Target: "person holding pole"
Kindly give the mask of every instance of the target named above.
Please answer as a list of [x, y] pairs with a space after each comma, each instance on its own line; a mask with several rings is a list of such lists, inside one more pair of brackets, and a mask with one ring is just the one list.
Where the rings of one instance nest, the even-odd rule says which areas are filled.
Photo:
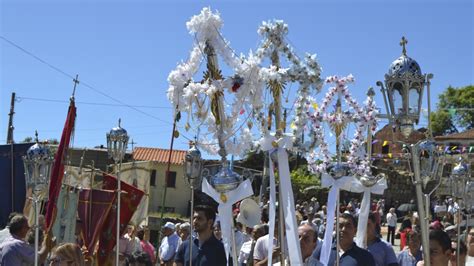
[[[22, 265], [24, 264], [33, 265], [35, 258], [35, 250], [23, 240], [30, 229], [27, 218], [23, 215], [15, 215], [10, 222], [9, 229], [11, 236], [0, 245], [0, 265], [4, 266], [11, 265]], [[39, 251], [39, 263], [43, 263], [45, 260], [48, 254], [55, 245], [52, 235], [48, 233], [45, 238]]]
[[[223, 265], [221, 266], [227, 265], [227, 261], [225, 253], [224, 246], [221, 241], [217, 240], [214, 236], [213, 231], [213, 226], [216, 218], [216, 214], [212, 206], [203, 205], [194, 207], [193, 224], [194, 231], [197, 233], [197, 238], [190, 237], [190, 239], [183, 242], [179, 248], [175, 258], [174, 266], [190, 265], [190, 257], [192, 257], [192, 265], [206, 266]], [[192, 254], [189, 253], [190, 245], [192, 245]]]

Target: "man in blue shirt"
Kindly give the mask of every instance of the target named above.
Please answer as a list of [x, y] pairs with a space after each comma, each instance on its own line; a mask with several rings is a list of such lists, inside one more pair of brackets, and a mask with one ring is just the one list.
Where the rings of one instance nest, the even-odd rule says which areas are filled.
[[397, 258], [391, 244], [383, 240], [377, 236], [376, 225], [376, 218], [374, 213], [370, 213], [368, 218], [367, 231], [367, 248], [374, 258], [375, 262], [377, 266], [398, 266]]
[[[359, 247], [353, 242], [353, 238], [355, 237], [357, 229], [357, 220], [350, 214], [344, 213], [339, 216], [339, 248], [336, 247], [336, 243], [334, 242], [332, 247], [331, 252], [329, 257], [328, 266], [336, 265], [336, 262], [338, 251], [340, 256], [339, 263], [340, 266], [375, 266], [374, 258], [368, 251], [363, 249]], [[313, 254], [312, 257], [318, 260], [320, 259], [322, 245], [319, 245]]]
[[[23, 240], [30, 229], [27, 218], [23, 215], [15, 215], [11, 220], [9, 228], [11, 236], [0, 245], [0, 266], [19, 265], [30, 265], [34, 264], [35, 250], [28, 243]], [[38, 259], [40, 264], [44, 262], [49, 252], [54, 246], [54, 242], [52, 239], [50, 234], [48, 234], [38, 252]]]
[[177, 266], [190, 265], [190, 245], [192, 245], [192, 265], [197, 266], [215, 266], [220, 265], [224, 266], [227, 265], [227, 261], [223, 244], [213, 236], [213, 227], [216, 215], [211, 206], [197, 206], [194, 208], [193, 225], [194, 230], [197, 234], [197, 238], [184, 241], [179, 248], [175, 258], [175, 265]]
[[172, 265], [172, 263], [177, 251], [180, 239], [178, 235], [175, 232], [175, 226], [172, 222], [167, 222], [164, 226], [162, 230], [163, 230], [164, 237], [163, 237], [159, 250], [160, 261], [160, 265]]

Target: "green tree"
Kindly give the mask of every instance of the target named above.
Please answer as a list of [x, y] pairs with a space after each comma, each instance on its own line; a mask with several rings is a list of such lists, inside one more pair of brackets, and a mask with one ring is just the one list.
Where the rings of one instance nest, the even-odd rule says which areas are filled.
[[443, 93], [439, 95], [439, 100], [436, 111], [431, 114], [431, 123], [434, 136], [453, 133], [474, 128], [474, 85], [470, 85], [464, 87], [456, 88], [449, 86]]
[[29, 143], [33, 142], [33, 138], [29, 136], [27, 137], [26, 137], [20, 142], [23, 143]]
[[312, 173], [308, 170], [307, 165], [301, 165], [290, 173], [292, 184], [293, 192], [296, 199], [304, 200], [309, 201], [312, 197], [316, 197], [319, 199], [321, 199], [323, 195], [322, 194], [326, 192], [326, 189], [322, 188], [321, 185], [320, 177]]

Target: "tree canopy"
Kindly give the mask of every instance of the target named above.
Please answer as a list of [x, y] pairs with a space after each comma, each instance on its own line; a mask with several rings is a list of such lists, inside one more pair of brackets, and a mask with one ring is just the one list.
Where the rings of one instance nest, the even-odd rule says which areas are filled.
[[449, 86], [443, 93], [439, 95], [439, 100], [436, 111], [431, 113], [431, 123], [434, 136], [459, 132], [474, 128], [474, 85], [470, 85], [464, 87], [456, 88]]

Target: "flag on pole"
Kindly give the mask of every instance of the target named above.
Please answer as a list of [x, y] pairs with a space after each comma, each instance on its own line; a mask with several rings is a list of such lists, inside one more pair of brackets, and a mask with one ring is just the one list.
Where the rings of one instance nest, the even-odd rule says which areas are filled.
[[[122, 191], [120, 201], [121, 199], [120, 214], [120, 235], [124, 234], [127, 226], [138, 206], [144, 194], [143, 191], [121, 180], [121, 189]], [[108, 213], [104, 226], [107, 230], [102, 230], [100, 234], [98, 256], [99, 265], [110, 265], [110, 259], [112, 259], [113, 252], [112, 251], [116, 244], [116, 223], [117, 215], [116, 208], [112, 208], [112, 211]], [[112, 190], [117, 190], [117, 178], [107, 174], [103, 174], [103, 189]], [[116, 199], [113, 203], [116, 204]]]
[[92, 189], [83, 189], [79, 194], [79, 201], [77, 209], [78, 215], [82, 225], [82, 233], [84, 245], [92, 256], [94, 248], [104, 227], [103, 226], [116, 198], [117, 193], [115, 191]]
[[65, 157], [67, 153], [74, 128], [76, 116], [76, 109], [75, 105], [74, 98], [71, 98], [67, 116], [58, 148], [57, 152], [55, 156], [50, 178], [49, 189], [49, 194], [48, 201], [45, 218], [46, 228], [50, 229], [55, 218], [54, 218], [56, 210], [56, 203], [61, 186], [64, 173], [64, 163]]

